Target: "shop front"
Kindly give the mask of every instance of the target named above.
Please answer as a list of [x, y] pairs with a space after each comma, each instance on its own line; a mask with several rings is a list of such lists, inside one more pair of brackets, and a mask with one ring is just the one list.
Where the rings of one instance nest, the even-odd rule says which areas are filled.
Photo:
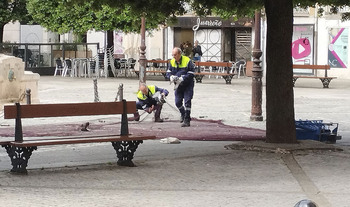
[[247, 18], [236, 21], [232, 20], [225, 20], [218, 17], [178, 17], [178, 21], [176, 25], [173, 26], [174, 34], [174, 46], [181, 47], [185, 50], [187, 49], [183, 46], [189, 47], [193, 47], [195, 41], [198, 40], [200, 47], [201, 45], [203, 55], [202, 56], [201, 61], [235, 61], [243, 59], [247, 60], [251, 60], [252, 40], [252, 20]]

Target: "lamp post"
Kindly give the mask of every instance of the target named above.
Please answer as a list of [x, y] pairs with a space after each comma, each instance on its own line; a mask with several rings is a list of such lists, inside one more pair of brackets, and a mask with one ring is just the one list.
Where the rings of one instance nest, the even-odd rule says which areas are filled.
[[262, 110], [262, 106], [261, 108], [262, 102], [262, 69], [260, 65], [261, 62], [260, 57], [262, 56], [262, 52], [260, 48], [260, 22], [261, 12], [259, 11], [255, 11], [255, 26], [254, 24], [255, 33], [254, 46], [252, 54], [253, 58], [252, 80], [252, 104], [250, 120], [253, 121], [263, 121]]
[[139, 73], [139, 81], [145, 83], [146, 83], [146, 70], [147, 60], [145, 54], [146, 53], [145, 51], [146, 47], [145, 42], [145, 19], [144, 15], [141, 19], [141, 44], [140, 49], [139, 66], [140, 64]]

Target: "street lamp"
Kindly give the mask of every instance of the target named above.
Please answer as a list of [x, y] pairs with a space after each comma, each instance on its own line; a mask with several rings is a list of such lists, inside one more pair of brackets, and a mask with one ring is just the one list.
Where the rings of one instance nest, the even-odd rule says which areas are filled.
[[260, 57], [262, 56], [262, 52], [260, 48], [260, 24], [261, 12], [259, 11], [255, 11], [255, 27], [254, 25], [255, 33], [254, 46], [252, 54], [253, 58], [252, 80], [252, 104], [250, 120], [253, 121], [263, 121], [262, 110], [262, 106], [261, 108], [262, 102], [262, 69], [260, 65], [261, 62]]
[[146, 47], [145, 42], [145, 16], [141, 17], [141, 44], [140, 49], [139, 66], [140, 64], [139, 71], [139, 81], [145, 83], [146, 83], [146, 70], [147, 60], [145, 54]]

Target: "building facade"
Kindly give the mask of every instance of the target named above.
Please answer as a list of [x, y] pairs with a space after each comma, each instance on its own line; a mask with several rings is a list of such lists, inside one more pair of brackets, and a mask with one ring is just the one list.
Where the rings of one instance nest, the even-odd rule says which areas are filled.
[[[191, 15], [179, 17], [176, 24], [165, 27], [161, 26], [156, 30], [146, 31], [146, 55], [147, 59], [170, 59], [172, 50], [175, 46], [179, 47], [183, 43], [189, 42], [192, 46], [197, 39], [202, 48], [203, 56], [201, 61], [236, 61], [240, 59], [251, 60], [251, 52], [253, 47], [254, 37], [254, 24], [251, 19], [240, 19], [239, 21], [225, 20], [218, 17], [198, 17]], [[330, 7], [324, 7], [324, 13], [321, 17], [317, 13], [318, 8], [298, 9], [294, 9], [293, 42], [291, 46], [292, 52], [293, 64], [317, 64], [319, 65], [328, 64], [332, 67], [327, 75], [350, 79], [350, 68], [349, 64], [350, 54], [348, 51], [350, 39], [349, 35], [350, 21], [342, 22], [340, 16], [342, 12], [349, 12], [349, 7], [340, 8], [338, 15], [328, 13]], [[5, 26], [4, 41], [10, 42], [25, 43], [43, 42], [43, 43], [72, 41], [71, 34], [59, 35], [49, 32], [37, 25], [32, 26], [15, 24], [10, 23]], [[115, 31], [113, 35], [114, 47], [114, 52], [116, 57], [120, 56], [126, 58], [139, 58], [139, 49], [141, 42], [140, 34], [124, 34], [121, 32]], [[87, 34], [87, 43], [99, 43], [101, 48], [106, 46], [106, 32], [89, 31]], [[266, 72], [265, 59], [266, 33], [266, 19], [262, 14], [261, 29], [261, 46], [263, 53], [262, 61], [262, 66]]]

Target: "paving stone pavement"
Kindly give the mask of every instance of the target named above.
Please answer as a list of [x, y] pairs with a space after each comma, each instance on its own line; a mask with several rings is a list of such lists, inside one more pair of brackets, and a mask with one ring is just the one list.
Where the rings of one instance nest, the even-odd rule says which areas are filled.
[[[118, 166], [115, 162], [116, 157], [110, 144], [93, 144], [50, 146], [40, 148], [34, 152], [29, 162], [29, 172], [27, 176], [17, 176], [9, 173], [10, 165], [5, 149], [0, 150], [0, 196], [1, 206], [16, 206], [25, 204], [29, 206], [203, 206], [261, 206], [265, 207], [293, 206], [302, 199], [311, 199], [321, 207], [335, 206], [340, 207], [350, 207], [349, 161], [350, 155], [349, 145], [350, 125], [348, 118], [350, 114], [349, 98], [350, 80], [336, 79], [331, 82], [329, 89], [323, 89], [319, 80], [298, 80], [294, 89], [296, 119], [322, 120], [339, 123], [339, 133], [343, 137], [334, 144], [327, 144], [310, 140], [291, 145], [266, 143], [262, 140], [250, 141], [235, 141], [231, 140], [211, 141], [181, 140], [181, 144], [161, 144], [159, 140], [145, 141], [137, 150], [134, 160], [137, 167], [131, 168]], [[251, 78], [233, 79], [231, 85], [225, 83], [223, 79], [203, 79], [203, 84], [196, 84], [192, 116], [197, 119], [214, 120], [221, 120], [225, 125], [260, 130], [265, 130], [265, 96], [263, 91], [263, 122], [253, 122], [249, 120], [251, 104]], [[87, 78], [67, 78], [42, 76], [39, 83], [39, 98], [41, 103], [85, 102], [94, 100], [93, 81]], [[99, 97], [101, 101], [114, 101], [119, 84], [124, 83], [124, 99], [134, 101], [138, 83], [136, 77], [98, 79]], [[86, 119], [78, 118], [23, 120], [23, 126], [40, 126], [44, 124], [64, 124], [71, 123], [78, 124], [97, 119], [88, 117]], [[174, 100], [171, 86], [160, 77], [151, 77], [147, 82], [172, 91], [166, 101], [173, 106]], [[162, 115], [166, 120], [165, 125], [178, 117], [178, 113], [170, 105], [164, 107]], [[0, 111], [0, 130], [14, 125], [13, 120], [4, 120]], [[144, 116], [143, 123], [152, 124], [152, 115]], [[100, 119], [110, 120], [109, 116]]]

